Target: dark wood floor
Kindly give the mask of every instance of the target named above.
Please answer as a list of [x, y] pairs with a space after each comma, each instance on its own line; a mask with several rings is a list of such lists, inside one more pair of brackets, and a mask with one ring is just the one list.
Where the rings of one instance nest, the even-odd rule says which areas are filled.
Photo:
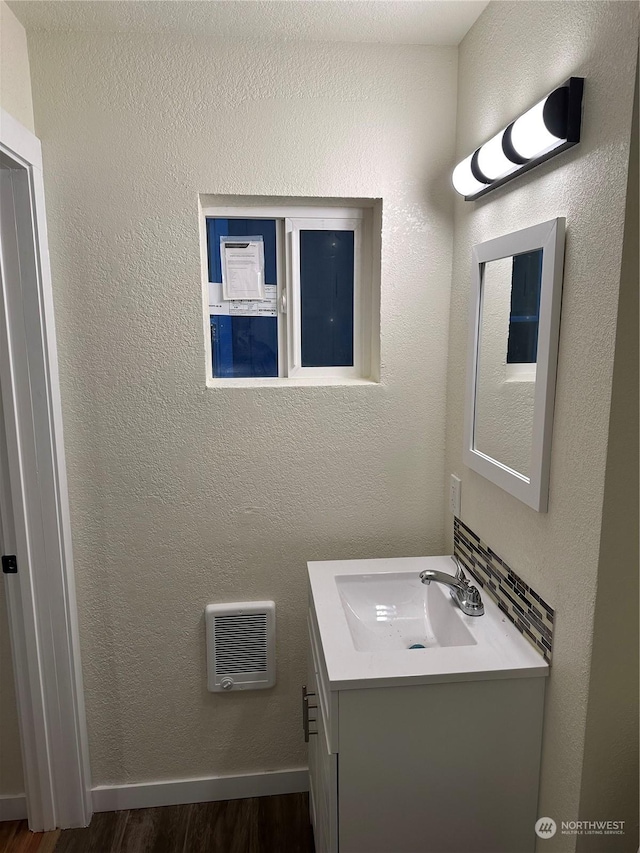
[[89, 827], [52, 833], [29, 833], [25, 821], [0, 823], [0, 853], [313, 853], [314, 849], [311, 829], [309, 824], [308, 797], [305, 793], [288, 795], [95, 814]]
[[6, 821], [0, 822], [0, 853], [52, 853], [61, 833], [60, 830], [44, 833], [33, 833], [29, 831], [27, 821]]

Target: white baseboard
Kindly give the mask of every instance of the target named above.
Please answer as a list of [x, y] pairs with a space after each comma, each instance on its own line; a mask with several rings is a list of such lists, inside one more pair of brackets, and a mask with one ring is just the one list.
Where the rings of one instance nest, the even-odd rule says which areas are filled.
[[167, 781], [115, 786], [104, 786], [93, 788], [92, 792], [93, 810], [99, 812], [156, 807], [243, 798], [305, 792], [309, 790], [309, 777], [307, 768], [292, 770], [260, 773], [238, 776], [229, 776]]
[[27, 815], [26, 799], [25, 795], [2, 795], [0, 798], [0, 822], [26, 819]]
[[[113, 811], [245, 798], [304, 792], [309, 790], [308, 770], [304, 768], [295, 770], [268, 772], [244, 775], [167, 781], [115, 786], [102, 786], [91, 789], [94, 812]], [[0, 796], [0, 822], [27, 819], [26, 795]]]

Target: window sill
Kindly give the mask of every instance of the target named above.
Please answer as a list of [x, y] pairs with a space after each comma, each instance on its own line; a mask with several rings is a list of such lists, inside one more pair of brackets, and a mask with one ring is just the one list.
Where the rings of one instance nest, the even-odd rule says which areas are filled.
[[216, 379], [208, 378], [205, 386], [210, 389], [249, 388], [262, 388], [313, 387], [348, 387], [355, 386], [380, 387], [380, 382], [368, 379], [339, 377], [323, 377], [289, 378], [270, 377], [266, 378], [242, 378], [228, 379], [220, 378]]
[[526, 383], [535, 383], [536, 379], [536, 363], [506, 363], [505, 382], [511, 383], [515, 382]]

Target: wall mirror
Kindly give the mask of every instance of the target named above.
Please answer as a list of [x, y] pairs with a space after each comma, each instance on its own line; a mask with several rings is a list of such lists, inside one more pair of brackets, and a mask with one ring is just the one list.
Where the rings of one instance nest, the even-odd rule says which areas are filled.
[[561, 300], [565, 223], [564, 219], [555, 219], [476, 245], [473, 250], [464, 446], [464, 463], [537, 511], [547, 511], [551, 443]]

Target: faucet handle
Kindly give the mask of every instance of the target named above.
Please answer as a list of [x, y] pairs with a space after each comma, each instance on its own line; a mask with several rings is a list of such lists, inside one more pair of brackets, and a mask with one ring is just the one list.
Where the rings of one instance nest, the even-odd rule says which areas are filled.
[[460, 602], [460, 606], [463, 612], [470, 616], [480, 616], [484, 614], [484, 605], [481, 597], [480, 592], [476, 586], [470, 584], [467, 589], [467, 591], [463, 601]]
[[469, 584], [467, 591], [466, 597], [468, 602], [474, 604], [481, 604], [481, 596], [479, 591], [477, 587], [473, 584]]
[[452, 555], [452, 559], [456, 566], [456, 572], [455, 576], [457, 580], [464, 581], [468, 582], [467, 578], [465, 574], [460, 561], [457, 555]]

